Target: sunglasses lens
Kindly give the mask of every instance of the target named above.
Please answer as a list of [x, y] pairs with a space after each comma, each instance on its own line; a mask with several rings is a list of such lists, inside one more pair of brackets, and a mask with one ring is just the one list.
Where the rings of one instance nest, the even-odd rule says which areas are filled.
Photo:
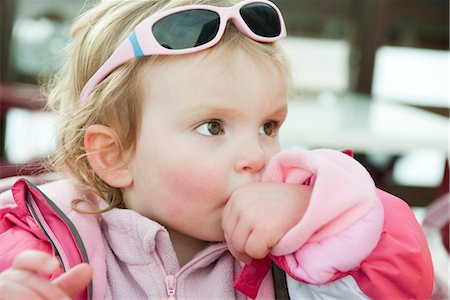
[[219, 29], [220, 19], [219, 15], [215, 12], [209, 10], [199, 9], [182, 11], [163, 18], [155, 23], [152, 28], [152, 31], [159, 44], [168, 49], [182, 49], [191, 48], [205, 44], [213, 39], [216, 35]]
[[252, 3], [242, 7], [240, 10], [240, 14], [247, 25], [254, 33], [260, 36], [267, 37], [276, 37], [280, 35], [281, 29], [280, 18], [276, 10], [272, 7], [264, 3]]

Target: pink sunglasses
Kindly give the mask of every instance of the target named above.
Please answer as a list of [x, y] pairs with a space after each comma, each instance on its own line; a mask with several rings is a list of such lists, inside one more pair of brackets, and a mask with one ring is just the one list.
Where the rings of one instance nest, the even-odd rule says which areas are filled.
[[259, 42], [269, 43], [280, 39], [286, 36], [286, 30], [284, 21], [280, 11], [272, 2], [265, 0], [246, 0], [229, 7], [221, 7], [206, 5], [192, 5], [178, 7], [157, 13], [139, 23], [131, 34], [112, 54], [108, 59], [87, 82], [80, 95], [80, 101], [82, 105], [86, 103], [88, 97], [95, 87], [115, 69], [125, 63], [133, 59], [150, 55], [171, 55], [197, 52], [211, 47], [218, 43], [224, 33], [227, 22], [230, 18], [239, 30], [248, 37]]

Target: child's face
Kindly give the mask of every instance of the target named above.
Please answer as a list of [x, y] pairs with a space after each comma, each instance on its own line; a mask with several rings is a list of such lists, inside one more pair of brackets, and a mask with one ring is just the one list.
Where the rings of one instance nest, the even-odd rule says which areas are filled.
[[258, 181], [266, 165], [273, 155], [280, 150], [276, 127], [284, 121], [287, 111], [286, 86], [281, 73], [273, 63], [257, 61], [242, 50], [235, 57], [224, 62], [222, 54], [214, 53], [208, 56], [203, 52], [180, 58], [165, 64], [160, 63], [143, 73], [141, 84], [145, 97], [143, 117], [135, 155], [131, 163], [133, 185], [125, 191], [125, 200], [127, 207], [162, 224], [168, 228], [200, 240], [211, 241], [225, 240], [221, 227], [222, 211], [231, 194], [238, 188], [250, 183]]

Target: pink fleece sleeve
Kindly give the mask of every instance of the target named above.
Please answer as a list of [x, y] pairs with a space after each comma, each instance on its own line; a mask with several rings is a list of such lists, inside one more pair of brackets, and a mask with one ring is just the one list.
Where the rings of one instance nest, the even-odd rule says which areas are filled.
[[376, 188], [370, 176], [361, 164], [348, 155], [334, 150], [320, 149], [312, 151], [294, 150], [281, 152], [274, 157], [267, 167], [263, 178], [263, 182], [273, 182], [309, 185], [313, 187], [309, 205], [301, 221], [287, 232], [286, 234], [272, 250], [271, 254], [278, 257], [282, 256], [282, 267], [294, 278], [308, 283], [321, 284], [332, 280], [337, 273], [350, 271], [359, 265], [374, 249], [380, 237], [384, 219], [383, 208], [376, 194]]

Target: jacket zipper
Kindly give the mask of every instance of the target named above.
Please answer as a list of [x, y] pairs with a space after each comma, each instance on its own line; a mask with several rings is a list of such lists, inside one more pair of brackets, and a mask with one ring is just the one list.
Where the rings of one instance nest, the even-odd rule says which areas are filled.
[[52, 247], [55, 253], [55, 256], [60, 260], [63, 271], [66, 272], [70, 268], [65, 255], [62, 247], [59, 242], [56, 238], [43, 217], [41, 213], [34, 200], [29, 200], [34, 198], [27, 196], [26, 204], [34, 219], [46, 236]]
[[203, 259], [219, 251], [222, 251], [225, 246], [215, 249], [211, 252], [204, 255], [205, 256], [200, 256], [189, 262], [184, 266], [180, 270], [174, 274], [167, 274], [161, 259], [155, 250], [152, 254], [159, 266], [161, 271], [165, 278], [165, 282], [166, 292], [169, 300], [175, 300], [176, 298], [177, 278], [185, 271], [194, 264]]
[[169, 275], [167, 275], [165, 279], [166, 289], [167, 294], [169, 298], [169, 300], [175, 300], [176, 284], [176, 276], [171, 274]]
[[[33, 197], [29, 191], [26, 196], [26, 205], [31, 214], [38, 225], [47, 237], [47, 238], [55, 252], [55, 256], [57, 256], [61, 263], [64, 273], [71, 268], [68, 262], [67, 257], [62, 246], [47, 223], [35, 201]], [[84, 262], [89, 263], [87, 252], [78, 233], [76, 229], [65, 214], [48, 198], [34, 185], [29, 182], [25, 180], [27, 183], [38, 190], [53, 210], [64, 222], [68, 227], [70, 231], [74, 236], [75, 242], [82, 256]], [[92, 279], [87, 286], [87, 291], [88, 299], [91, 300], [93, 292], [92, 291]]]

